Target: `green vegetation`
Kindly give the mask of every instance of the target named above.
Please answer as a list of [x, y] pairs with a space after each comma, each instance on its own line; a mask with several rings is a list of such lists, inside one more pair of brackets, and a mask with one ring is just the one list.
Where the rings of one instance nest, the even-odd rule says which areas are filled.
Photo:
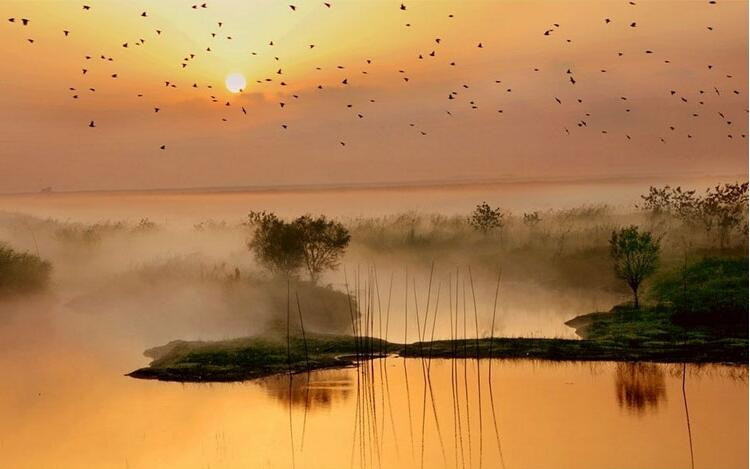
[[[131, 377], [172, 381], [234, 381], [252, 379], [287, 372], [298, 372], [323, 368], [352, 366], [358, 358], [374, 358], [381, 352], [388, 353], [395, 351], [397, 347], [377, 339], [332, 335], [308, 334], [304, 340], [298, 336], [291, 337], [289, 344], [279, 336], [249, 338], [218, 342], [196, 342], [174, 341], [164, 346], [147, 350], [145, 354], [155, 360], [149, 366], [130, 373]], [[358, 355], [358, 351], [365, 348], [377, 353]]]
[[610, 311], [583, 315], [566, 322], [583, 340], [520, 338], [487, 338], [427, 341], [408, 344], [395, 344], [376, 339], [337, 335], [301, 334], [295, 328], [287, 347], [282, 328], [291, 326], [279, 322], [270, 337], [259, 337], [219, 342], [190, 342], [178, 341], [147, 351], [146, 355], [154, 359], [150, 366], [131, 373], [132, 377], [181, 381], [229, 381], [249, 379], [275, 374], [331, 367], [351, 366], [359, 359], [367, 359], [390, 353], [416, 358], [481, 358], [610, 361], [683, 362], [699, 363], [714, 362], [746, 364], [748, 359], [748, 282], [747, 259], [708, 258], [661, 276], [654, 284], [651, 294], [659, 303], [652, 306], [617, 306]]
[[22, 252], [18, 252], [5, 245], [0, 242], [0, 297], [11, 294], [29, 292], [43, 289], [48, 284], [52, 267], [50, 263], [33, 254]]
[[725, 334], [735, 334], [743, 332], [747, 338], [748, 306], [748, 258], [719, 258], [711, 257], [699, 261], [665, 275], [656, 282], [652, 290], [654, 299], [671, 311], [675, 322], [686, 326], [703, 327], [714, 329], [726, 329]]
[[390, 343], [377, 339], [346, 336], [308, 335], [305, 340], [297, 336], [291, 337], [289, 349], [284, 339], [257, 337], [216, 342], [195, 342], [177, 341], [146, 351], [146, 355], [154, 359], [148, 367], [136, 370], [128, 375], [136, 378], [198, 382], [247, 380], [287, 372], [294, 373], [323, 368], [353, 366], [358, 359], [378, 358], [384, 353], [394, 353], [411, 358], [478, 358], [592, 361], [635, 361], [704, 363], [711, 362], [744, 364], [748, 359], [748, 343], [746, 338], [716, 338], [700, 332], [693, 333], [668, 322], [658, 311], [649, 310], [642, 312], [626, 309], [619, 309], [609, 313], [595, 313], [576, 318], [566, 323], [585, 336], [584, 340], [522, 338], [494, 338], [451, 340], [412, 343], [407, 345]]
[[642, 282], [656, 270], [659, 256], [659, 241], [653, 238], [651, 232], [639, 232], [638, 227], [633, 226], [613, 231], [610, 240], [611, 255], [615, 261], [615, 272], [618, 278], [623, 279], [632, 290], [634, 300], [633, 304], [636, 310], [639, 306], [638, 290]]
[[291, 276], [304, 265], [311, 280], [316, 283], [323, 271], [337, 267], [339, 261], [350, 241], [350, 235], [341, 223], [329, 220], [324, 216], [314, 218], [308, 215], [301, 216], [290, 222], [285, 222], [272, 213], [262, 212], [252, 212], [249, 216], [250, 225], [256, 228], [253, 237], [248, 246], [254, 253], [259, 262], [275, 273]]
[[472, 339], [455, 341], [450, 340], [408, 344], [399, 354], [406, 357], [459, 358], [539, 359], [561, 361], [615, 361], [680, 362], [704, 363], [709, 362], [736, 363], [746, 363], [748, 359], [747, 340], [736, 340], [698, 341], [678, 343], [672, 341], [612, 340], [584, 340], [521, 338], [485, 338], [477, 341]]

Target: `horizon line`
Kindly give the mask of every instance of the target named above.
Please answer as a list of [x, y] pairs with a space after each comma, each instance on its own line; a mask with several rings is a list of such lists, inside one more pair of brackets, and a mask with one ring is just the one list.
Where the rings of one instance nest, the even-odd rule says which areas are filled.
[[140, 193], [183, 194], [199, 194], [293, 192], [322, 192], [342, 190], [354, 191], [361, 190], [423, 189], [430, 188], [458, 188], [470, 186], [487, 186], [507, 184], [571, 184], [590, 183], [658, 181], [684, 178], [689, 179], [742, 179], [747, 180], [749, 174], [710, 174], [685, 173], [680, 174], [600, 176], [580, 177], [563, 176], [540, 178], [506, 176], [508, 177], [484, 178], [429, 179], [420, 180], [339, 183], [277, 184], [237, 186], [200, 186], [153, 188], [84, 189], [55, 191], [50, 185], [38, 191], [0, 192], [0, 196], [59, 195], [94, 194], [135, 194]]

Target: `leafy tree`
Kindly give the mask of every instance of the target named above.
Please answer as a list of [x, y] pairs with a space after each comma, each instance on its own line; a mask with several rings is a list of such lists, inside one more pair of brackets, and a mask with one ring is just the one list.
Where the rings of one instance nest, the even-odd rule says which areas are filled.
[[722, 250], [728, 246], [732, 231], [742, 226], [747, 217], [748, 203], [748, 182], [740, 184], [729, 184], [719, 185], [707, 190], [700, 204], [701, 215], [708, 232], [715, 227], [718, 234], [719, 245]]
[[643, 202], [638, 206], [649, 214], [655, 219], [661, 219], [665, 217], [675, 217], [688, 226], [702, 226], [708, 234], [716, 231], [720, 249], [723, 249], [729, 245], [732, 232], [736, 230], [746, 235], [747, 227], [748, 193], [748, 182], [718, 185], [712, 188], [707, 189], [703, 195], [699, 195], [693, 190], [683, 190], [680, 186], [673, 188], [667, 185], [661, 188], [650, 187], [648, 194], [641, 196]]
[[316, 283], [323, 271], [327, 269], [333, 269], [338, 265], [339, 259], [344, 252], [350, 241], [350, 235], [347, 230], [341, 223], [329, 220], [324, 216], [313, 218], [308, 215], [297, 218], [293, 223], [301, 233], [304, 255], [305, 265], [312, 281]]
[[674, 187], [667, 185], [661, 188], [651, 186], [647, 195], [641, 195], [643, 202], [637, 207], [647, 212], [654, 218], [669, 216], [675, 217], [683, 222], [687, 224], [693, 224], [699, 221], [700, 215], [700, 207], [701, 199], [696, 194], [696, 190], [683, 190], [680, 186]]
[[502, 228], [504, 215], [500, 208], [493, 208], [485, 202], [481, 204], [477, 205], [468, 221], [471, 226], [484, 234], [487, 234], [493, 230]]
[[253, 238], [248, 244], [249, 249], [253, 251], [258, 261], [271, 271], [275, 273], [290, 276], [302, 266], [305, 257], [303, 240], [300, 229], [293, 223], [287, 223], [280, 219], [274, 213], [258, 212], [252, 212], [249, 217], [249, 224], [255, 227], [255, 232]]
[[610, 243], [611, 254], [615, 262], [614, 270], [618, 278], [625, 280], [633, 293], [635, 309], [639, 307], [638, 290], [642, 282], [656, 270], [658, 264], [660, 245], [659, 240], [654, 238], [650, 232], [640, 232], [635, 225], [612, 232]]
[[316, 283], [323, 271], [336, 267], [350, 240], [350, 236], [343, 224], [328, 219], [324, 216], [314, 218], [308, 215], [302, 216], [291, 222], [285, 222], [272, 213], [264, 212], [251, 212], [247, 223], [255, 228], [254, 238], [247, 244], [261, 264], [273, 272], [290, 276], [304, 266], [308, 272], [312, 281]]

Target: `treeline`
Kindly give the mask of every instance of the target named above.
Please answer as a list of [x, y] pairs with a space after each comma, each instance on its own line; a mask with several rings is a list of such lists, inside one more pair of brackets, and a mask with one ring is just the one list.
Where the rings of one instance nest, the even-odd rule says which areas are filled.
[[695, 190], [683, 190], [680, 186], [672, 187], [668, 185], [660, 188], [651, 186], [647, 195], [641, 196], [642, 202], [638, 207], [647, 213], [656, 223], [677, 220], [692, 228], [702, 228], [709, 236], [714, 235], [721, 249], [727, 248], [734, 234], [742, 235], [746, 240], [748, 233], [748, 182], [740, 183], [719, 185], [706, 189], [703, 193], [699, 193]]

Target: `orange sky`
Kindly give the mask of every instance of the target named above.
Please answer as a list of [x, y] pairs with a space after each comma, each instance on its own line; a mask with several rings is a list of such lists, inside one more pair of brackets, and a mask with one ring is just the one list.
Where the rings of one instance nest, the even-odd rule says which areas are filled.
[[[625, 1], [405, 1], [406, 10], [400, 10], [400, 1], [332, 1], [329, 9], [320, 0], [207, 1], [207, 8], [192, 9], [190, 1], [4, 0], [0, 5], [3, 64], [0, 70], [0, 192], [36, 191], [47, 185], [62, 190], [418, 181], [475, 178], [530, 178], [692, 174], [747, 175], [747, 1], [728, 1]], [[248, 88], [235, 96], [224, 87], [225, 76], [236, 71], [247, 76]]]

